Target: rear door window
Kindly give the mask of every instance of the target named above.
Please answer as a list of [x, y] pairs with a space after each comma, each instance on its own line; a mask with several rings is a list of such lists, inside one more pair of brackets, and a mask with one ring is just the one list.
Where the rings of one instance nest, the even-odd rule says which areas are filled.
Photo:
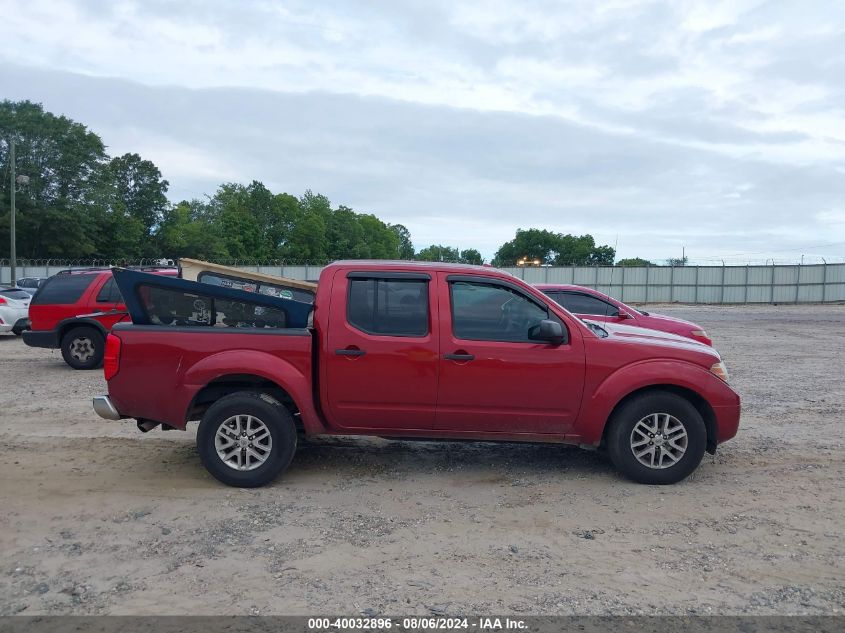
[[347, 306], [347, 320], [353, 327], [366, 333], [385, 336], [422, 337], [428, 334], [429, 318], [428, 281], [420, 279], [352, 278], [349, 282], [349, 292]]
[[48, 279], [33, 298], [32, 305], [53, 304], [73, 304], [77, 302], [95, 279], [97, 275], [87, 274], [58, 274]]
[[116, 283], [113, 277], [106, 282], [100, 290], [97, 297], [97, 302], [104, 303], [121, 303], [123, 301]]

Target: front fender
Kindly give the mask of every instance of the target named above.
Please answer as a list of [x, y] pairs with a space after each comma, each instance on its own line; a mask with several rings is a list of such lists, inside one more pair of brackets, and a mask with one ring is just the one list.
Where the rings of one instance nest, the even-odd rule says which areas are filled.
[[[282, 358], [265, 352], [254, 350], [228, 350], [205, 357], [183, 374], [182, 383], [187, 391], [195, 395], [203, 388], [213, 381], [229, 375], [254, 375], [275, 383], [291, 397], [299, 410], [301, 419], [307, 433], [318, 433], [324, 429], [313, 404], [310, 376], [306, 375], [291, 363]], [[190, 408], [190, 404], [184, 409], [187, 417]]]
[[669, 359], [650, 359], [633, 363], [620, 368], [604, 378], [593, 391], [592, 396], [585, 400], [575, 431], [580, 437], [583, 444], [596, 445], [600, 443], [606, 423], [617, 404], [629, 394], [644, 388], [668, 385], [684, 388], [697, 393], [713, 407], [730, 404], [728, 393], [735, 395], [725, 383], [701, 366], [685, 361]]

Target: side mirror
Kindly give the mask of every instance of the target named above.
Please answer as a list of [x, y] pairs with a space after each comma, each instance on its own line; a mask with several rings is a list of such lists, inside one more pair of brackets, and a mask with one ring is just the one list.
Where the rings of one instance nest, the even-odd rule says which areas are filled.
[[565, 342], [565, 335], [562, 325], [556, 321], [550, 320], [542, 320], [539, 324], [532, 326], [529, 330], [528, 336], [530, 340], [545, 341], [555, 345], [559, 345]]
[[627, 319], [631, 319], [633, 318], [631, 314], [624, 310], [620, 309], [617, 313], [617, 317], [624, 320]]

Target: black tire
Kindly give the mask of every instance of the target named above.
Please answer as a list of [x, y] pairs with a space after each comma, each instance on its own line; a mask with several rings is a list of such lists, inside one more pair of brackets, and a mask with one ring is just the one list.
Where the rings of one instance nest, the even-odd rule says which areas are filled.
[[[629, 479], [640, 483], [662, 485], [678, 483], [692, 473], [699, 465], [705, 452], [707, 441], [706, 427], [700, 413], [689, 401], [678, 395], [669, 392], [655, 391], [634, 397], [618, 409], [610, 419], [606, 442], [610, 459], [619, 472]], [[633, 432], [640, 421], [646, 420], [646, 424], [653, 423], [649, 416], [668, 414], [683, 426], [686, 433], [685, 450], [674, 464], [661, 468], [652, 467], [641, 463], [635, 455], [632, 444], [651, 441], [639, 432]], [[642, 449], [650, 451], [653, 447], [657, 455], [667, 449], [646, 444]], [[665, 444], [673, 454], [677, 454], [676, 444]], [[652, 462], [651, 452], [642, 458]], [[668, 465], [670, 458], [667, 454], [664, 458]], [[660, 417], [661, 422], [667, 418]]]
[[[240, 392], [225, 396], [210, 406], [203, 416], [197, 434], [197, 446], [201, 461], [210, 474], [226, 485], [245, 488], [260, 487], [272, 481], [289, 466], [297, 447], [297, 434], [295, 424], [291, 415], [287, 409], [270, 396], [253, 392]], [[251, 416], [261, 422], [267, 428], [272, 442], [264, 462], [250, 470], [239, 470], [227, 463], [218, 453], [216, 442], [217, 433], [223, 424], [235, 416]]]
[[97, 368], [102, 364], [104, 351], [104, 336], [99, 330], [90, 326], [79, 326], [71, 328], [61, 339], [61, 350], [63, 358], [70, 367], [80, 370], [85, 370]]
[[12, 329], [12, 333], [16, 336], [20, 337], [22, 334], [23, 330], [20, 328], [15, 327], [15, 328]]

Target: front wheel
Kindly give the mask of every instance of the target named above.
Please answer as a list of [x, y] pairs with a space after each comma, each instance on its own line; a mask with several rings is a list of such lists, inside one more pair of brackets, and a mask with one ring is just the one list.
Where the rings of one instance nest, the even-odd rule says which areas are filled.
[[705, 425], [700, 413], [688, 400], [670, 392], [652, 392], [635, 397], [618, 409], [611, 418], [607, 438], [607, 449], [614, 466], [625, 476], [639, 483], [652, 484], [672, 484], [684, 479], [698, 467], [706, 450], [707, 437]]
[[290, 464], [296, 448], [297, 436], [295, 424], [287, 409], [270, 396], [251, 392], [241, 392], [225, 396], [210, 406], [203, 416], [197, 434], [197, 445], [201, 461], [210, 474], [223, 483], [231, 486], [247, 488], [263, 486], [273, 480]]

